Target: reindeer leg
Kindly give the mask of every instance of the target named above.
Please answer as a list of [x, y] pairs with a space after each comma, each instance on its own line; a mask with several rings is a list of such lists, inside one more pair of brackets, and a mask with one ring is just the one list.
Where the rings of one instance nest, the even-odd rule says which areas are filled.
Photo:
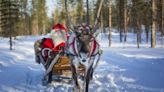
[[86, 73], [85, 79], [85, 83], [84, 88], [85, 86], [84, 90], [85, 88], [84, 92], [88, 92], [89, 88], [89, 84], [91, 77], [92, 79], [93, 70], [92, 66], [90, 66]]
[[[74, 83], [76, 89], [80, 90], [80, 88], [78, 82], [77, 76], [76, 69], [75, 65], [71, 64], [72, 74], [72, 76]], [[76, 90], [75, 92], [77, 92]]]
[[93, 78], [93, 69], [92, 67], [90, 74], [90, 80], [94, 79]]

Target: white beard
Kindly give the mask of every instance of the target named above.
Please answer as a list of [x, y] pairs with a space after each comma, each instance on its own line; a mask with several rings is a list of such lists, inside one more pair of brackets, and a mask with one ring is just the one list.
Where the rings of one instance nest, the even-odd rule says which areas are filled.
[[63, 32], [57, 32], [59, 31], [55, 32], [53, 29], [52, 31], [54, 32], [51, 33], [51, 37], [55, 46], [59, 45], [61, 43], [66, 41], [66, 34]]
[[64, 40], [60, 37], [55, 37], [57, 38], [52, 38], [53, 40], [54, 45], [56, 46], [63, 42], [65, 42], [65, 40]]

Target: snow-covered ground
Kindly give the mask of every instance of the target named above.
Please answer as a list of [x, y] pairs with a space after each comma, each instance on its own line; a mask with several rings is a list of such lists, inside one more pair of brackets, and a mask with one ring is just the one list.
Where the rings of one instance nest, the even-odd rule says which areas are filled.
[[[90, 92], [164, 92], [164, 48], [160, 48], [160, 45], [156, 46], [159, 48], [152, 49], [148, 44], [142, 44], [140, 49], [136, 48], [135, 39], [134, 35], [130, 34], [128, 38], [128, 42], [124, 44], [119, 44], [119, 38], [117, 33], [113, 33], [112, 46], [111, 48], [107, 47], [108, 43], [107, 39], [107, 35], [101, 34], [98, 38], [103, 50], [103, 54], [98, 66], [94, 73], [94, 77], [90, 84]], [[15, 41], [14, 48], [12, 51], [8, 50], [9, 46], [8, 45], [8, 39], [0, 38], [0, 92], [71, 92], [72, 88], [71, 85], [63, 85], [52, 87], [54, 86], [42, 86], [41, 80], [42, 80], [44, 69], [41, 65], [35, 63], [33, 45], [35, 43], [33, 42], [42, 37], [24, 36], [26, 37], [19, 37], [19, 39]]]

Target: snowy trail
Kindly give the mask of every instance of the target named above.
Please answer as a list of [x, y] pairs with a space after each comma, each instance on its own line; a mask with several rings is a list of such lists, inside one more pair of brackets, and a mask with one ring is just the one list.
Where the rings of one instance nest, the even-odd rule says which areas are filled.
[[[121, 48], [108, 48], [104, 47], [102, 48], [104, 52], [100, 62], [98, 66], [95, 71], [93, 81], [91, 81], [90, 88], [90, 92], [164, 92], [164, 56], [164, 49], [156, 48], [158, 49], [140, 48], [142, 49], [130, 48], [125, 49]], [[34, 62], [34, 57], [33, 44], [36, 39], [40, 39], [37, 37], [24, 37], [26, 38], [21, 38], [21, 41], [16, 43], [13, 51], [9, 51], [7, 46], [9, 44], [5, 43], [6, 39], [1, 39], [0, 42], [1, 43], [0, 48], [0, 92], [71, 92], [71, 86], [69, 85], [58, 86], [54, 88], [50, 86], [46, 87], [47, 86], [42, 86], [41, 81], [44, 71], [42, 65], [39, 65]]]
[[[153, 50], [151, 51], [152, 53], [151, 54], [157, 55], [158, 57], [153, 59], [148, 59], [151, 57], [144, 57], [143, 59], [142, 55], [141, 56], [140, 58], [132, 57], [130, 58], [125, 56], [125, 53], [127, 54], [126, 55], [131, 54], [129, 55], [142, 54], [144, 54], [139, 52], [137, 54], [138, 49], [134, 49], [134, 47], [130, 52], [129, 49], [115, 48], [103, 48], [105, 52], [102, 58], [102, 61], [104, 61], [104, 65], [100, 65], [98, 66], [96, 74], [98, 75], [96, 76], [103, 75], [102, 79], [106, 78], [103, 84], [107, 83], [106, 84], [108, 91], [105, 91], [105, 92], [148, 92], [163, 92], [164, 90], [164, 71], [163, 73], [164, 58], [160, 57], [160, 54], [162, 57], [162, 53], [164, 54], [164, 52], [163, 52], [162, 52], [158, 55], [158, 53], [153, 53]], [[150, 52], [149, 50], [146, 54], [150, 55]], [[102, 71], [98, 71], [101, 69], [102, 69]], [[105, 81], [108, 80], [109, 80], [109, 82]], [[104, 92], [104, 91], [100, 91], [100, 92]], [[159, 50], [160, 51], [164, 49]], [[126, 51], [128, 51], [128, 52], [126, 53]]]

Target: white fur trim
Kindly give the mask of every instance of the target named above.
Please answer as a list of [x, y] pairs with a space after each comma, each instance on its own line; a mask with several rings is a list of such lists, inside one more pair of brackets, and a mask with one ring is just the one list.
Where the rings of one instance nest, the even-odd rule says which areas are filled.
[[45, 57], [45, 51], [48, 51], [48, 56], [49, 56], [51, 51], [53, 51], [49, 48], [44, 48], [41, 52], [43, 57]]

